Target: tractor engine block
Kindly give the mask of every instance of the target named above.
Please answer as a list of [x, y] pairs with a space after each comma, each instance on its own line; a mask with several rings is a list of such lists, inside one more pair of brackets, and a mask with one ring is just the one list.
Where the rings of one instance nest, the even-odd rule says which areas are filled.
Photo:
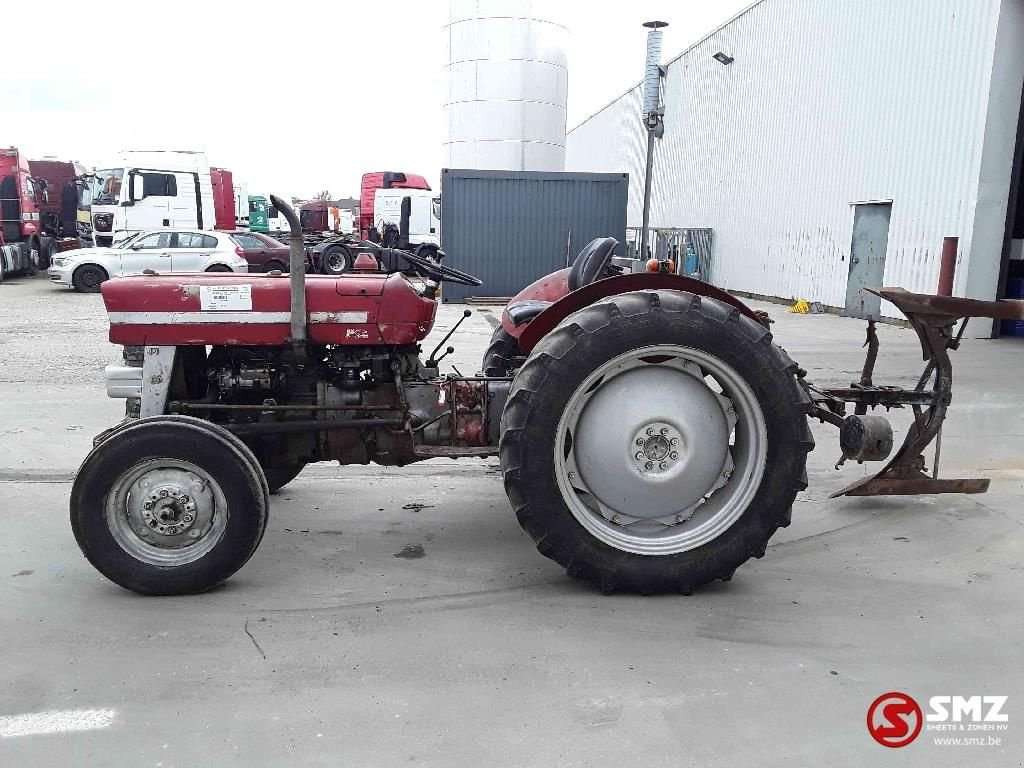
[[290, 348], [217, 347], [212, 350], [199, 371], [199, 351], [178, 355], [183, 364], [180, 388], [189, 396], [168, 403], [170, 412], [194, 413], [226, 427], [244, 439], [263, 461], [271, 465], [326, 460], [354, 463], [404, 464], [438, 455], [486, 455], [497, 446], [500, 416], [509, 391], [510, 379], [444, 376], [420, 362], [418, 347], [344, 347], [310, 348], [305, 359], [296, 358]]

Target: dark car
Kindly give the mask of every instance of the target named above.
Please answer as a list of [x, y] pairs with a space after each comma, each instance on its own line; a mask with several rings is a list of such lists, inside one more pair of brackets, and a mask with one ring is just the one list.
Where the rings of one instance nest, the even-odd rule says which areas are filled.
[[268, 272], [275, 269], [284, 272], [289, 272], [289, 250], [288, 246], [263, 233], [247, 231], [235, 231], [230, 234], [242, 249], [249, 266], [249, 272]]

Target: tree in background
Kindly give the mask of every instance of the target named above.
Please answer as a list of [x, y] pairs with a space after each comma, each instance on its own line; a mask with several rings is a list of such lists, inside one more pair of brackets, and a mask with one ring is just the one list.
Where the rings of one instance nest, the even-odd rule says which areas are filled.
[[327, 201], [331, 200], [331, 193], [326, 188], [318, 193], [314, 198], [316, 200]]

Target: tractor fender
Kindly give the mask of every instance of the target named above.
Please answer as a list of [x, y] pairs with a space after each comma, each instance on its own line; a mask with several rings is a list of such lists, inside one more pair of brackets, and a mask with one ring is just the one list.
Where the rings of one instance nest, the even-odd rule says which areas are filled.
[[741, 301], [724, 290], [699, 280], [669, 273], [636, 273], [617, 276], [597, 281], [565, 295], [535, 317], [529, 324], [522, 328], [518, 338], [520, 355], [528, 355], [539, 341], [569, 315], [604, 298], [615, 295], [644, 290], [675, 290], [712, 298], [733, 307], [760, 325], [768, 326], [769, 321], [765, 315], [756, 313]]

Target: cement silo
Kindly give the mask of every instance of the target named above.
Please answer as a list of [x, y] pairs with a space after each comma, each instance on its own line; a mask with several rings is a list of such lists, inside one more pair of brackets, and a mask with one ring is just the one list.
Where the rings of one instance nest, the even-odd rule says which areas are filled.
[[443, 34], [448, 48], [444, 117], [447, 131], [444, 156], [447, 167], [476, 169], [562, 171], [565, 164], [567, 80], [566, 46], [568, 31], [549, 8], [558, 4], [539, 0], [450, 0], [450, 17]]

